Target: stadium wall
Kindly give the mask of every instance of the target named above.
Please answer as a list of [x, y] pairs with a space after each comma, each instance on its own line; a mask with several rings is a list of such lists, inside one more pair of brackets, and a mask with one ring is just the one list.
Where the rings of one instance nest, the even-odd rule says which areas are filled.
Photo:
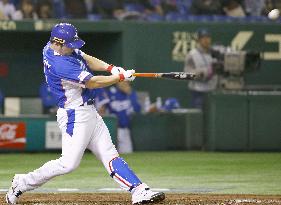
[[[61, 150], [61, 133], [56, 121], [56, 118], [51, 116], [32, 116], [10, 117], [6, 117], [0, 116], [0, 152], [12, 152], [17, 151], [38, 152], [56, 150]], [[103, 118], [109, 130], [113, 143], [116, 143], [117, 133], [117, 121], [116, 117], [112, 116], [107, 116]]]
[[[245, 75], [246, 85], [281, 85], [281, 76], [280, 62], [281, 58], [281, 34], [278, 24], [260, 23], [261, 24], [247, 23], [195, 23], [181, 22], [177, 23], [161, 22], [157, 23], [137, 22], [104, 21], [100, 22], [78, 21], [71, 21], [74, 25], [78, 27], [80, 32], [80, 36], [88, 42], [82, 50], [114, 64], [123, 66], [127, 68], [133, 68], [141, 72], [149, 72], [182, 71], [184, 57], [190, 48], [194, 46], [194, 40], [192, 36], [198, 28], [205, 27], [209, 28], [213, 35], [213, 42], [231, 46], [240, 49], [253, 50], [263, 52], [264, 60], [259, 71]], [[6, 96], [15, 96], [30, 97], [38, 96], [38, 88], [40, 83], [43, 79], [42, 62], [41, 52], [49, 37], [50, 28], [59, 21], [0, 21], [0, 88], [4, 91]], [[137, 90], [149, 92], [153, 100], [158, 96], [167, 97], [178, 97], [183, 107], [188, 107], [189, 94], [186, 88], [186, 84], [181, 82], [170, 82], [159, 80], [140, 79], [134, 82], [134, 86]]]
[[217, 151], [281, 151], [281, 140], [280, 136], [281, 132], [281, 123], [280, 119], [281, 111], [281, 91], [241, 91], [237, 92], [229, 91], [217, 91], [209, 94], [205, 110], [205, 134], [204, 132], [205, 140], [203, 146], [206, 150]]
[[[133, 68], [141, 72], [157, 72], [182, 71], [185, 54], [194, 46], [194, 34], [198, 28], [203, 27], [209, 28], [213, 35], [213, 41], [219, 43], [232, 46], [239, 49], [253, 50], [263, 52], [264, 59], [260, 70], [253, 73], [245, 74], [246, 85], [281, 85], [281, 70], [280, 66], [281, 54], [281, 34], [278, 24], [262, 23], [258, 24], [250, 23], [196, 23], [180, 22], [176, 23], [160, 22], [156, 23], [107, 21], [98, 22], [80, 21], [70, 21], [80, 30], [80, 35], [87, 43], [83, 49], [86, 52], [111, 63], [129, 68]], [[192, 149], [225, 150], [281, 150], [280, 133], [280, 96], [270, 95], [260, 95], [219, 93], [209, 95], [210, 100], [207, 109], [207, 115], [203, 118], [202, 114], [197, 114], [192, 117], [183, 115], [174, 116], [164, 115], [138, 116], [133, 131], [135, 141], [138, 146], [136, 150]], [[7, 97], [33, 97], [38, 96], [39, 85], [44, 80], [41, 55], [42, 49], [48, 40], [50, 30], [57, 21], [0, 21], [0, 88]], [[158, 95], [163, 98], [176, 97], [180, 100], [182, 107], [188, 107], [189, 97], [186, 83], [174, 81], [139, 79], [132, 83], [136, 90], [149, 92], [153, 101]], [[149, 119], [158, 123], [154, 127]], [[156, 139], [149, 145], [152, 136]], [[152, 127], [138, 127], [147, 124]], [[170, 123], [173, 123], [173, 128], [169, 129]], [[174, 141], [167, 135], [174, 137]], [[160, 132], [166, 135], [161, 137]]]
[[[199, 109], [189, 109], [187, 113], [152, 113], [145, 115], [133, 115], [131, 131], [134, 145], [134, 150], [138, 151], [165, 150], [198, 150], [221, 151], [281, 151], [281, 146], [280, 135], [281, 131], [280, 120], [281, 111], [280, 107], [281, 101], [281, 92], [276, 91], [270, 92], [249, 91], [249, 92], [242, 91], [238, 92], [221, 91], [209, 94], [204, 114]], [[47, 150], [60, 149], [61, 143], [61, 134], [54, 117], [41, 116], [13, 117], [0, 117], [0, 151], [13, 151], [17, 150], [28, 151], [43, 151]], [[103, 118], [108, 127], [113, 141], [116, 145], [117, 125], [117, 118], [108, 116]]]

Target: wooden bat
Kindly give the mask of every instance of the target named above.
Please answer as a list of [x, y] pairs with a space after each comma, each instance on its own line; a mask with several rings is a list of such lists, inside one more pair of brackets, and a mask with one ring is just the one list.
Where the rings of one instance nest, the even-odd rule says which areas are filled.
[[132, 75], [138, 77], [156, 78], [172, 79], [179, 80], [193, 80], [198, 78], [199, 76], [198, 77], [195, 73], [179, 72], [171, 72], [167, 73], [136, 73]]

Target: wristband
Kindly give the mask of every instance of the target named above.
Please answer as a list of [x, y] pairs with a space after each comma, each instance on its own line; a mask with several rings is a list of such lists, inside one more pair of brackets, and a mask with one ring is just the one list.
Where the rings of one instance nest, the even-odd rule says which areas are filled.
[[109, 72], [111, 72], [112, 68], [113, 70], [114, 64], [113, 66], [112, 64], [108, 66], [106, 70]]
[[120, 77], [119, 82], [126, 80], [125, 79], [125, 78], [124, 74], [119, 74], [119, 79]]

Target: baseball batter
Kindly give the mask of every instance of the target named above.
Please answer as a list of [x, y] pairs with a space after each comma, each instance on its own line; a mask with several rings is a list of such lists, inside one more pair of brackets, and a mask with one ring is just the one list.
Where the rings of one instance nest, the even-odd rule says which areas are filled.
[[[90, 89], [109, 86], [120, 81], [133, 81], [135, 77], [133, 75], [135, 70], [124, 70], [123, 68], [110, 65], [96, 58], [86, 54], [79, 49], [86, 43], [78, 37], [76, 28], [72, 25], [67, 23], [61, 23], [54, 26], [51, 32], [50, 40], [43, 50], [43, 55], [44, 71], [47, 83], [49, 84], [51, 91], [54, 95], [59, 108], [57, 112], [57, 121], [62, 134], [62, 153], [60, 158], [47, 162], [41, 167], [33, 171], [26, 174], [16, 174], [12, 180], [12, 184], [6, 196], [6, 200], [8, 204], [15, 204], [21, 194], [27, 191], [35, 189], [57, 176], [66, 174], [71, 172], [78, 167], [84, 153], [85, 149], [89, 149], [103, 164], [111, 177], [124, 189], [128, 191], [132, 194], [132, 204], [154, 203], [164, 200], [165, 196], [163, 192], [154, 192], [150, 190], [148, 186], [139, 179], [129, 167], [127, 163], [121, 158], [111, 140], [110, 134], [103, 120], [97, 112], [95, 108]], [[107, 76], [93, 76], [92, 71], [109, 71], [113, 75]]]

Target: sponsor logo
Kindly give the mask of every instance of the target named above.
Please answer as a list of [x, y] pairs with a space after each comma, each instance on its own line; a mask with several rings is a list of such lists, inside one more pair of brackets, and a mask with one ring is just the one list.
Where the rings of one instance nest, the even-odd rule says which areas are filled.
[[195, 35], [195, 33], [189, 32], [183, 32], [177, 31], [173, 33], [173, 39], [172, 60], [174, 61], [183, 62], [188, 52], [195, 47], [196, 42], [194, 37]]
[[17, 28], [17, 26], [15, 22], [13, 21], [0, 21], [0, 30], [16, 30]]
[[46, 125], [45, 142], [45, 148], [48, 149], [61, 149], [62, 145], [62, 135], [60, 130], [56, 121], [48, 121], [47, 123], [46, 121]]
[[[263, 59], [268, 61], [281, 60], [281, 34], [277, 33], [274, 34], [270, 33], [266, 33], [261, 38], [258, 34], [253, 31], [246, 31], [240, 30], [242, 31], [238, 31], [230, 41], [223, 43], [236, 50], [244, 50], [251, 49], [248, 43], [255, 38], [259, 38], [259, 41], [264, 45], [262, 46], [267, 46], [267, 44], [275, 44], [275, 49], [267, 50], [268, 48], [263, 52]], [[173, 61], [180, 62], [184, 62], [185, 58], [189, 51], [196, 47], [196, 32], [176, 31], [172, 33], [172, 44], [171, 57]]]
[[26, 140], [26, 128], [25, 123], [21, 122], [17, 123], [3, 122], [5, 123], [0, 123], [0, 148], [12, 148], [23, 149], [25, 148]]
[[54, 21], [48, 21], [44, 22], [46, 21], [36, 20], [38, 21], [34, 21], [34, 30], [37, 31], [41, 31], [43, 30], [48, 31], [52, 29], [55, 24], [56, 26], [56, 22]]

